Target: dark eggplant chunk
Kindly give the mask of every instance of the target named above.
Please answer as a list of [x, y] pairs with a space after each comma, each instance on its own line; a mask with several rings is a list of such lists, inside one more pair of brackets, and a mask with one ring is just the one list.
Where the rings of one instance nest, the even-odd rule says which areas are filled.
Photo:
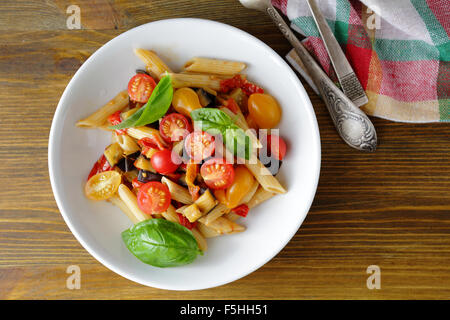
[[195, 90], [199, 98], [200, 104], [204, 107], [209, 107], [214, 104], [215, 104], [215, 96], [209, 93], [205, 90], [201, 88], [199, 88]]
[[127, 172], [136, 169], [136, 168], [134, 165], [134, 161], [139, 157], [140, 153], [141, 152], [136, 152], [134, 153], [129, 155], [122, 158], [121, 159], [117, 164], [117, 168], [118, 166], [122, 171]]
[[148, 127], [150, 127], [154, 129], [159, 130], [159, 121], [156, 121], [152, 123], [145, 125]]
[[139, 182], [146, 183], [152, 181], [161, 181], [162, 175], [148, 171], [140, 169], [137, 178]]

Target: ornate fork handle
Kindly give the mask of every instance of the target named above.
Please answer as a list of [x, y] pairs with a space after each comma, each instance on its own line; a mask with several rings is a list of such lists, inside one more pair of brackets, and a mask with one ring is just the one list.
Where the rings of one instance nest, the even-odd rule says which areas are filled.
[[377, 146], [377, 137], [375, 129], [369, 118], [358, 108], [352, 102], [330, 79], [296, 37], [290, 28], [272, 5], [269, 5], [266, 10], [269, 15], [296, 51], [306, 68], [313, 81], [319, 90], [340, 136], [347, 144], [356, 149], [364, 151], [375, 151]]

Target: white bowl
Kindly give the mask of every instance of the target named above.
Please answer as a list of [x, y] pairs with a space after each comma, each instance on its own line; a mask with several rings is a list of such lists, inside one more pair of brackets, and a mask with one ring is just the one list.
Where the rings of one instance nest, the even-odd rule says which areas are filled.
[[[320, 140], [317, 122], [309, 98], [297, 77], [284, 60], [265, 44], [251, 35], [236, 28], [213, 21], [198, 19], [168, 19], [145, 24], [128, 31], [110, 41], [94, 53], [78, 70], [63, 93], [53, 119], [49, 142], [49, 172], [55, 199], [63, 217], [72, 232], [87, 251], [105, 266], [124, 277], [145, 285], [164, 289], [179, 290], [203, 289], [221, 285], [234, 281], [256, 270], [275, 256], [295, 234], [302, 223], [314, 198], [320, 172]], [[277, 196], [251, 210], [248, 216], [239, 220], [248, 230], [238, 234], [208, 239], [209, 250], [189, 265], [173, 268], [158, 268], [147, 265], [135, 258], [127, 249], [121, 239], [121, 232], [133, 225], [118, 208], [107, 202], [93, 202], [84, 197], [83, 188], [88, 172], [110, 141], [110, 134], [101, 130], [75, 128], [76, 121], [86, 116], [107, 102], [120, 91], [126, 89], [128, 81], [138, 68], [145, 68], [132, 50], [136, 48], [154, 49], [174, 70], [178, 70], [191, 57], [198, 56], [243, 61], [248, 64], [248, 78], [263, 87], [278, 100], [283, 110], [280, 133], [288, 142], [288, 152], [278, 176], [282, 183], [288, 190], [287, 194]]]

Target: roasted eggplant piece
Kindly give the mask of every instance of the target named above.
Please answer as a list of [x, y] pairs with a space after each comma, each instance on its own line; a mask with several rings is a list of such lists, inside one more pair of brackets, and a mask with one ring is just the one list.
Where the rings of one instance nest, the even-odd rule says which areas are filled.
[[199, 88], [195, 90], [199, 98], [200, 104], [204, 107], [208, 107], [215, 103], [215, 96], [205, 90], [201, 88]]
[[146, 183], [152, 181], [158, 181], [160, 182], [162, 178], [162, 175], [141, 169], [138, 174], [137, 178], [139, 182]]
[[137, 168], [134, 165], [134, 163], [139, 156], [140, 154], [140, 152], [136, 152], [132, 154], [131, 154], [120, 159], [118, 163], [117, 162], [117, 167], [118, 167], [124, 172], [132, 171], [133, 170]]
[[120, 161], [123, 156], [123, 151], [119, 144], [117, 142], [110, 145], [105, 149], [104, 154], [104, 155], [111, 167], [113, 167]]

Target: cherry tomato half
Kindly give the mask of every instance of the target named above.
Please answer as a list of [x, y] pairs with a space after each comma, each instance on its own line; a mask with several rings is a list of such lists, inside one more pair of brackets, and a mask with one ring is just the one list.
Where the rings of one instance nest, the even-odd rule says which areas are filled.
[[117, 191], [122, 179], [120, 174], [116, 171], [105, 171], [94, 175], [88, 180], [85, 186], [85, 194], [89, 199], [94, 200], [105, 200], [109, 198], [114, 195]]
[[156, 86], [156, 84], [152, 77], [148, 75], [144, 74], [137, 74], [131, 78], [128, 84], [128, 93], [132, 101], [143, 103], [146, 103], [150, 97], [153, 90]]
[[194, 131], [187, 136], [185, 140], [185, 148], [188, 156], [196, 162], [200, 162], [200, 161], [209, 157], [214, 153], [215, 149], [215, 143], [214, 137], [206, 132], [200, 131]]
[[176, 163], [181, 163], [181, 159], [180, 161], [173, 161], [176, 159], [172, 159], [178, 156], [170, 150], [169, 149], [165, 149], [156, 152], [152, 155], [151, 160], [152, 167], [159, 173], [162, 174], [170, 174], [176, 171], [179, 165], [179, 164]]
[[232, 165], [225, 162], [225, 160], [221, 158], [214, 158], [205, 162], [202, 166], [200, 170], [201, 175], [203, 178], [205, 183], [209, 188], [218, 190], [227, 188], [233, 183], [235, 175], [234, 169]]
[[267, 138], [267, 148], [269, 152], [270, 150], [270, 155], [278, 160], [283, 160], [284, 157], [286, 153], [286, 148], [287, 150], [286, 144], [282, 138], [276, 135], [268, 135]]
[[160, 133], [163, 139], [168, 142], [175, 142], [181, 140], [188, 135], [190, 131], [192, 131], [191, 127], [188, 120], [182, 114], [176, 113], [172, 113], [165, 116], [161, 121], [159, 127]]
[[89, 174], [87, 179], [89, 180], [91, 177], [99, 173], [106, 171], [112, 170], [112, 168], [108, 162], [103, 153], [102, 156], [96, 161]]
[[171, 199], [170, 192], [167, 186], [159, 182], [154, 181], [143, 184], [139, 189], [137, 196], [138, 205], [140, 209], [144, 212], [148, 214], [160, 213], [166, 211], [170, 204]]

